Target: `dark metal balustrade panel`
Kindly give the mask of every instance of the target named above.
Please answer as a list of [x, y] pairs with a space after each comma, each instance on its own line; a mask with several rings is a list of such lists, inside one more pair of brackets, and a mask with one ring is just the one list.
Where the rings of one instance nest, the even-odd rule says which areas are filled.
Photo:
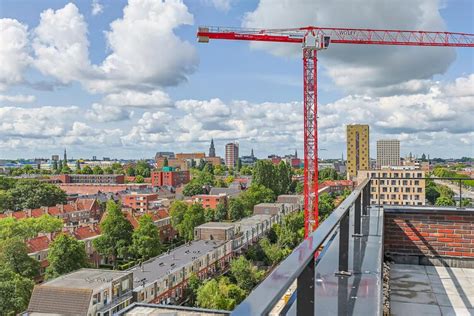
[[[284, 260], [259, 286], [250, 293], [249, 297], [245, 300], [233, 311], [232, 315], [267, 315], [284, 294], [289, 287], [303, 272], [311, 262], [314, 262], [314, 254], [332, 234], [334, 230], [340, 222], [343, 217], [347, 214], [358, 197], [362, 194], [362, 190], [370, 180], [366, 179], [357, 187], [325, 221]], [[334, 267], [338, 267], [337, 262]], [[351, 234], [353, 229], [351, 225]]]

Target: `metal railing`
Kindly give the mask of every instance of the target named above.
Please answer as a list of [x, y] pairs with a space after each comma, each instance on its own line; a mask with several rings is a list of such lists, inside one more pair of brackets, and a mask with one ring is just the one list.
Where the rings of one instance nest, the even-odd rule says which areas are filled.
[[339, 228], [339, 245], [338, 270], [336, 274], [342, 277], [352, 275], [349, 271], [349, 241], [350, 231], [349, 218], [351, 210], [354, 209], [354, 237], [361, 236], [361, 215], [368, 215], [368, 207], [370, 207], [370, 180], [367, 178], [334, 210], [328, 218], [283, 261], [279, 264], [261, 284], [251, 292], [249, 296], [233, 311], [231, 315], [265, 315], [271, 312], [274, 307], [283, 296], [292, 283], [297, 279], [296, 304], [297, 315], [312, 316], [315, 312], [315, 261], [322, 246], [333, 234], [334, 230]]

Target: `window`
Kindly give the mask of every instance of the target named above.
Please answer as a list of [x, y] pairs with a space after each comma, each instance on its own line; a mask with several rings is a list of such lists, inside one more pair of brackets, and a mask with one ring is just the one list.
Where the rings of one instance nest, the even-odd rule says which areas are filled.
[[414, 183], [414, 185], [419, 185], [419, 180], [415, 180]]

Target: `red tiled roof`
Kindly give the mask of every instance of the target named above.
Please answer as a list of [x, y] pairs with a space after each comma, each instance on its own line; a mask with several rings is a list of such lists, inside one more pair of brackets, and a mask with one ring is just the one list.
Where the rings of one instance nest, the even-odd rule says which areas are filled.
[[74, 232], [73, 234], [76, 239], [81, 240], [89, 238], [100, 235], [100, 231], [98, 227], [96, 226], [93, 227], [93, 228], [89, 226], [81, 226], [83, 227], [78, 227]]
[[127, 219], [132, 225], [135, 230], [138, 226], [139, 226], [137, 218], [134, 216], [132, 216], [130, 212], [124, 212]]
[[49, 245], [51, 241], [47, 236], [40, 236], [31, 239], [27, 241], [27, 245], [30, 253], [36, 252], [48, 249]]

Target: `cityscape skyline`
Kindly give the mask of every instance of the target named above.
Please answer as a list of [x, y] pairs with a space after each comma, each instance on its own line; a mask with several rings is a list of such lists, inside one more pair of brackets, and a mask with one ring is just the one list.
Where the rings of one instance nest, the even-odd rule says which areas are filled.
[[[320, 1], [296, 3], [294, 8], [268, 6], [265, 2], [209, 1], [127, 2], [95, 1], [95, 11], [91, 2], [43, 1], [27, 5], [5, 0], [0, 11], [2, 30], [0, 42], [6, 48], [0, 57], [11, 67], [0, 70], [0, 132], [1, 158], [47, 156], [66, 146], [72, 156], [111, 156], [133, 158], [149, 157], [157, 150], [193, 151], [205, 150], [211, 137], [218, 144], [239, 140], [241, 152], [248, 153], [253, 146], [258, 157], [280, 152], [302, 151], [302, 89], [299, 47], [235, 43], [199, 47], [195, 41], [195, 29], [201, 22], [250, 27], [278, 27], [314, 24], [321, 25], [415, 29], [425, 28], [473, 33], [471, 2], [435, 2], [411, 1], [409, 5], [391, 6], [374, 1], [365, 3], [367, 10], [356, 16], [352, 14], [355, 4], [324, 4]], [[345, 150], [345, 126], [352, 123], [369, 124], [373, 133], [372, 139], [397, 138], [404, 143], [401, 153], [418, 152], [421, 147], [433, 157], [449, 158], [473, 155], [473, 62], [468, 52], [452, 49], [383, 47], [369, 50], [355, 47], [334, 47], [319, 56], [325, 61], [320, 70], [320, 145], [323, 157], [339, 157]], [[144, 18], [143, 34], [146, 45], [142, 45], [129, 29], [140, 18]], [[159, 14], [166, 9], [174, 14], [175, 19]], [[150, 11], [156, 13], [156, 21], [143, 14]], [[223, 156], [222, 146], [216, 145], [216, 154]], [[123, 76], [130, 69], [140, 70], [131, 75]], [[79, 48], [76, 55], [69, 49], [74, 45]], [[132, 53], [125, 50], [126, 45], [135, 47]], [[163, 62], [156, 63], [156, 51]], [[284, 20], [278, 17], [291, 11]], [[231, 53], [233, 62], [227, 60]]]

